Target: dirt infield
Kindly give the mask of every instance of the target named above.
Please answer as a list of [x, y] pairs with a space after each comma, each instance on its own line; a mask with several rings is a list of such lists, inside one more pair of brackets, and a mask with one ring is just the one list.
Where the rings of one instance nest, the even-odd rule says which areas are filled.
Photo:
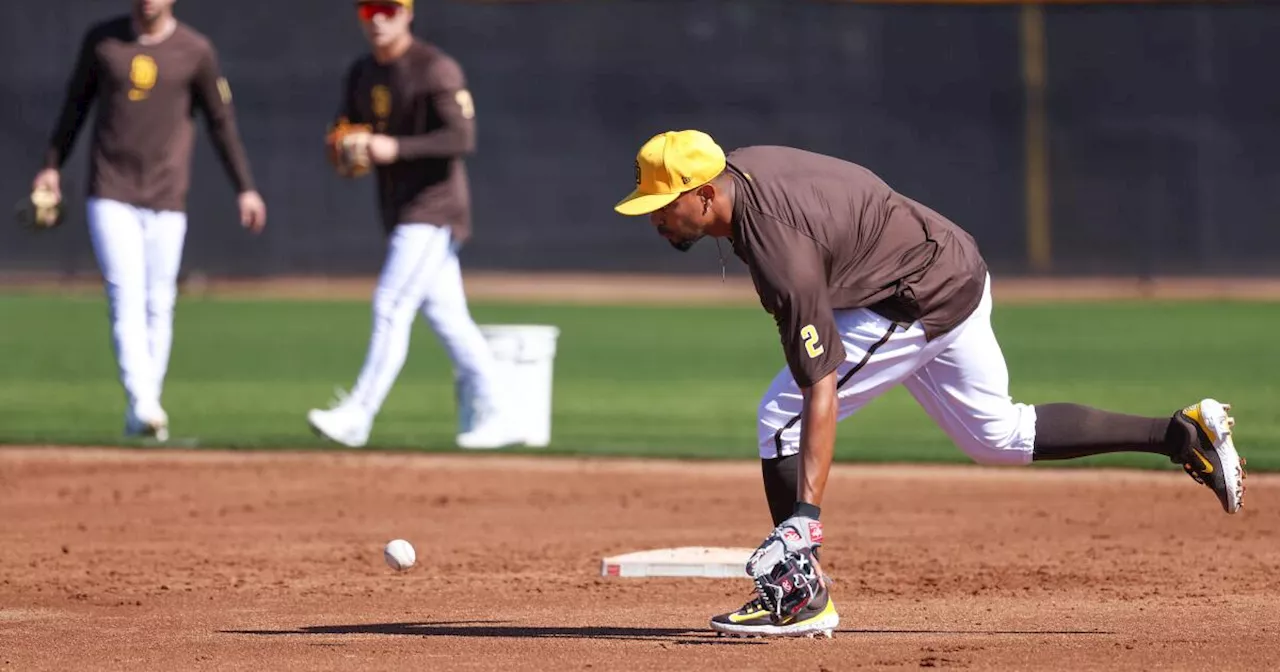
[[[723, 279], [718, 276], [610, 274], [468, 272], [464, 279], [468, 295], [473, 300], [560, 302], [594, 304], [660, 304], [759, 305], [749, 277], [737, 275]], [[1095, 301], [1129, 299], [1197, 299], [1280, 300], [1280, 278], [1250, 277], [1055, 277], [1047, 278], [994, 276], [993, 292], [997, 302]], [[220, 297], [317, 300], [347, 299], [366, 300], [372, 295], [376, 277], [313, 277], [213, 278], [195, 274], [182, 277], [181, 290], [184, 297]], [[64, 293], [97, 293], [102, 291], [97, 277], [5, 274], [0, 276], [0, 289]]]
[[[15, 448], [0, 452], [0, 669], [301, 669], [824, 670], [942, 667], [970, 669], [1269, 669], [1280, 646], [1280, 517], [1275, 515], [1280, 477], [1251, 477], [1246, 509], [1234, 518], [1223, 514], [1210, 493], [1180, 474], [1167, 473], [837, 466], [825, 505], [829, 563], [843, 620], [834, 641], [717, 640], [705, 627], [710, 613], [740, 605], [750, 586], [742, 579], [608, 579], [597, 576], [602, 555], [679, 545], [753, 545], [768, 530], [756, 463], [653, 462], [395, 454], [167, 452]], [[420, 564], [397, 575], [382, 562], [381, 545], [395, 536], [415, 542]]]

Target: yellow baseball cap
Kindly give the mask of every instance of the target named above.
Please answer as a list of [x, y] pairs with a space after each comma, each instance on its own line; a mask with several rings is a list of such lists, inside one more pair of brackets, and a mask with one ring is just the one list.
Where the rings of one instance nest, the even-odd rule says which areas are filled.
[[711, 181], [724, 170], [726, 163], [725, 153], [708, 134], [696, 130], [668, 131], [653, 137], [642, 146], [636, 157], [636, 189], [614, 207], [616, 211], [625, 215], [641, 215], [653, 212], [669, 204], [683, 193], [697, 188]]

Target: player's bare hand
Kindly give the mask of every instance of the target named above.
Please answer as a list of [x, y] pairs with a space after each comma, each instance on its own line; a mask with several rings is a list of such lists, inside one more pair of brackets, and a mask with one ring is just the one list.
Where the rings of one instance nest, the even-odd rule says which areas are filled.
[[60, 173], [57, 169], [51, 168], [47, 168], [42, 170], [34, 177], [32, 188], [33, 192], [44, 190], [51, 191], [60, 201], [62, 197], [60, 185]]
[[238, 198], [238, 204], [242, 226], [252, 233], [257, 234], [263, 230], [266, 224], [266, 206], [258, 191], [247, 191], [240, 194]]
[[369, 158], [374, 164], [381, 165], [389, 164], [395, 162], [398, 157], [398, 141], [393, 137], [378, 134], [374, 134], [369, 138], [367, 150]]

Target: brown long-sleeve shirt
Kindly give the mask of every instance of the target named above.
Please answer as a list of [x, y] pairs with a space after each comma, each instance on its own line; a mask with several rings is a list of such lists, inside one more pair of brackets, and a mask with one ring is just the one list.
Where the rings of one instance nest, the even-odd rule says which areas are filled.
[[463, 157], [475, 150], [475, 108], [462, 68], [455, 60], [434, 45], [415, 39], [408, 51], [390, 63], [380, 64], [369, 54], [356, 60], [349, 69], [337, 117], [356, 123], [372, 124], [374, 132], [395, 137], [400, 145], [398, 161], [377, 167], [378, 197], [383, 226], [388, 233], [400, 223], [422, 223], [451, 227], [455, 238], [464, 241], [470, 234], [471, 221], [469, 185]]
[[980, 303], [988, 269], [972, 237], [942, 215], [898, 193], [868, 169], [843, 160], [791, 148], [763, 146], [738, 149], [726, 157], [736, 188], [732, 226], [733, 250], [747, 265], [763, 306], [775, 317], [789, 369], [800, 386], [810, 386], [834, 370], [847, 358], [832, 311], [839, 309], [868, 308], [896, 322], [921, 322], [929, 341], [959, 326]]
[[89, 110], [95, 101], [98, 105], [93, 130], [88, 194], [155, 210], [185, 210], [194, 140], [193, 110], [199, 108], [204, 114], [217, 152], [238, 193], [255, 189], [236, 124], [229, 85], [221, 73], [215, 49], [207, 38], [180, 21], [172, 35], [154, 45], [139, 44], [130, 19], [126, 16], [97, 24], [85, 34], [73, 73], [69, 80], [60, 118], [52, 135], [45, 159], [45, 167], [61, 168], [73, 146]]

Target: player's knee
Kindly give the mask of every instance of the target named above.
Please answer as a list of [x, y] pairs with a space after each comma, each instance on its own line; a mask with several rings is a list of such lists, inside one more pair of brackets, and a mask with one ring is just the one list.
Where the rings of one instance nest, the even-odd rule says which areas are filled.
[[404, 324], [411, 324], [415, 314], [414, 306], [407, 306], [403, 298], [388, 292], [376, 295], [373, 302], [374, 322], [380, 326], [400, 326]]
[[762, 430], [766, 423], [771, 422], [771, 407], [776, 405], [774, 401], [771, 397], [767, 396], [760, 400], [757, 407], [757, 420]]
[[141, 293], [125, 291], [117, 286], [108, 288], [108, 306], [110, 318], [114, 321], [127, 321], [143, 319], [147, 312], [146, 303]]
[[761, 458], [768, 459], [782, 455], [794, 454], [797, 450], [800, 438], [800, 413], [803, 406], [803, 398], [792, 377], [789, 368], [783, 367], [765, 390], [757, 406], [758, 447]]
[[151, 317], [160, 317], [172, 315], [176, 300], [176, 292], [160, 290], [149, 293], [146, 303], [147, 314]]
[[798, 442], [799, 430], [798, 422], [794, 421], [779, 409], [775, 399], [769, 398], [762, 401], [758, 407], [757, 419], [758, 445], [761, 458], [768, 459], [787, 453], [789, 447]]
[[771, 399], [767, 397], [759, 402], [757, 409], [757, 424], [759, 433], [762, 437], [767, 433], [771, 433], [780, 426], [776, 419], [777, 412], [776, 407], [776, 403]]
[[983, 419], [970, 426], [971, 433], [962, 448], [977, 464], [996, 466], [1027, 464], [1030, 460], [1033, 442], [1024, 430], [1021, 414], [1015, 408], [1011, 408], [1009, 413], [996, 417]]
[[447, 334], [465, 317], [457, 312], [452, 306], [443, 303], [431, 301], [424, 306], [423, 313], [426, 320], [433, 330], [441, 334]]

